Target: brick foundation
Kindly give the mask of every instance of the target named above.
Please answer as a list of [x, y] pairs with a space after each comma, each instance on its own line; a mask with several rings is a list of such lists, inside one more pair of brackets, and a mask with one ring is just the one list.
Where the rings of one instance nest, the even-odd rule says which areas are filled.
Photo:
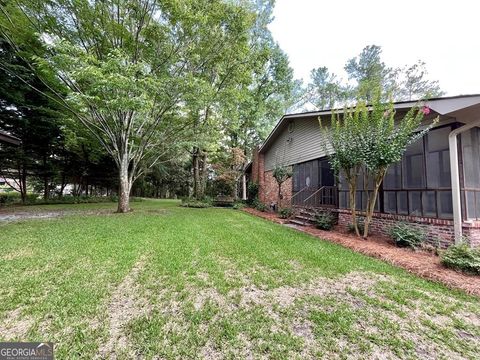
[[468, 239], [469, 244], [473, 247], [480, 247], [480, 225], [479, 221], [471, 224], [465, 224], [463, 228], [463, 232], [464, 236]]
[[[379, 234], [388, 236], [389, 229], [394, 225], [400, 222], [404, 222], [425, 232], [426, 236], [426, 241], [433, 246], [442, 248], [446, 248], [454, 243], [454, 230], [453, 221], [449, 220], [411, 216], [405, 216], [379, 213], [375, 213], [370, 226], [371, 234]], [[351, 220], [351, 213], [347, 210], [338, 210], [339, 214], [338, 221], [341, 226], [346, 227], [353, 222]], [[476, 229], [475, 236], [477, 236], [472, 238], [473, 232], [464, 227], [464, 233], [468, 236], [472, 246], [476, 246], [480, 244], [480, 228]]]

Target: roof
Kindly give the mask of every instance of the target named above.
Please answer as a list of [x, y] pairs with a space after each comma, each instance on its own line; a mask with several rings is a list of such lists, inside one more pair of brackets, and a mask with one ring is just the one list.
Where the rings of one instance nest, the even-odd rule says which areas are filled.
[[0, 130], [0, 142], [10, 143], [11, 144], [16, 145], [20, 145], [21, 141], [21, 140], [5, 132]]
[[[463, 95], [433, 98], [425, 100], [399, 101], [394, 103], [394, 107], [396, 110], [412, 108], [420, 102], [440, 115], [445, 115], [451, 113], [460, 109], [469, 107], [480, 103], [480, 94], [472, 94], [470, 95]], [[265, 149], [277, 138], [287, 121], [291, 119], [325, 116], [332, 115], [332, 113], [343, 113], [344, 108], [336, 108], [334, 109], [330, 109], [318, 111], [313, 111], [298, 113], [285, 114], [278, 122], [258, 151], [262, 152]]]

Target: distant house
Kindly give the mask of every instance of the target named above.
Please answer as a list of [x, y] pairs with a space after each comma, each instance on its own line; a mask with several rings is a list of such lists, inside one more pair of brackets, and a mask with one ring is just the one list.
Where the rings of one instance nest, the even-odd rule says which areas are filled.
[[[394, 222], [405, 221], [425, 230], [429, 240], [436, 245], [446, 246], [467, 237], [472, 245], [480, 245], [480, 94], [432, 99], [424, 102], [431, 110], [424, 120], [425, 126], [438, 116], [440, 120], [430, 132], [407, 149], [401, 162], [391, 166], [385, 178], [378, 198], [372, 232], [386, 233]], [[300, 208], [330, 209], [338, 213], [339, 226], [347, 226], [350, 222], [348, 187], [341, 178], [336, 180], [328, 161], [328, 144], [319, 127], [319, 118], [327, 123], [331, 117], [331, 110], [286, 115], [282, 117], [259, 150], [254, 155], [253, 161], [247, 168], [247, 178], [259, 184], [259, 200], [268, 205], [276, 204], [278, 200], [278, 188], [271, 171], [278, 165], [293, 165], [293, 177], [282, 185], [283, 197], [281, 207], [292, 206]], [[418, 103], [411, 101], [395, 103], [396, 112], [400, 116]], [[363, 184], [359, 184], [357, 198], [357, 208], [364, 208], [366, 200]]]

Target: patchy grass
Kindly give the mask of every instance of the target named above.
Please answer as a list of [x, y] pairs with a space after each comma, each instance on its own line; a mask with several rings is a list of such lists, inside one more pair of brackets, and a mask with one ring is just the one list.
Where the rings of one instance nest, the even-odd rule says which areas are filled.
[[128, 214], [114, 214], [115, 204], [50, 205], [32, 208], [39, 212], [68, 212], [69, 216], [4, 223], [0, 228], [0, 275], [3, 280], [0, 290], [0, 340], [55, 341], [57, 358], [210, 358], [357, 358], [476, 358], [480, 344], [480, 303], [478, 299], [410, 275], [402, 270], [335, 245], [235, 210], [181, 208], [175, 201], [145, 201], [132, 204], [135, 211]]

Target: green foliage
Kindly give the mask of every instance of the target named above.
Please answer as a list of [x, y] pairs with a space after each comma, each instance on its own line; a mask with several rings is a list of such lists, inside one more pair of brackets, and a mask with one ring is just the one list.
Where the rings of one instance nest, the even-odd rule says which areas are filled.
[[185, 198], [187, 199], [182, 199], [182, 201], [180, 205], [181, 207], [198, 208], [208, 208], [212, 207], [212, 203], [211, 199], [207, 198], [200, 200]]
[[294, 214], [294, 210], [291, 208], [281, 208], [278, 213], [280, 218], [285, 219], [289, 218]]
[[422, 245], [425, 240], [425, 233], [421, 230], [413, 226], [406, 223], [397, 223], [389, 229], [389, 233], [392, 238], [397, 246], [402, 247], [407, 247], [416, 248]]
[[287, 180], [293, 175], [293, 171], [291, 166], [276, 166], [273, 171], [273, 176], [279, 185], [280, 185]]
[[462, 243], [462, 244], [450, 246], [447, 250], [442, 253], [441, 258], [442, 263], [446, 266], [451, 268], [456, 269], [470, 273], [476, 274], [480, 274], [480, 249], [476, 248], [471, 248], [467, 243]]
[[331, 109], [341, 106], [350, 101], [361, 99], [369, 102], [375, 97], [375, 93], [380, 89], [383, 94], [382, 101], [387, 101], [390, 97], [397, 101], [426, 99], [443, 95], [438, 82], [429, 80], [426, 65], [423, 61], [419, 61], [414, 64], [401, 67], [390, 67], [382, 61], [382, 50], [380, 46], [374, 45], [368, 45], [356, 56], [347, 61], [344, 68], [348, 76], [348, 83], [329, 72], [328, 67], [319, 67], [311, 70], [310, 82], [307, 86], [307, 99], [320, 110], [325, 109]]
[[259, 187], [258, 183], [253, 182], [249, 182], [248, 184], [247, 191], [247, 195], [248, 199], [247, 200], [247, 204], [252, 205], [258, 198]]
[[354, 222], [356, 215], [356, 201], [355, 197], [357, 184], [360, 177], [370, 179], [373, 183], [373, 191], [368, 191], [364, 235], [366, 238], [373, 213], [375, 204], [377, 200], [378, 190], [390, 165], [400, 161], [407, 147], [426, 134], [438, 119], [433, 120], [430, 124], [419, 131], [419, 127], [424, 117], [423, 109], [419, 106], [414, 106], [400, 119], [395, 119], [396, 114], [392, 100], [387, 103], [382, 102], [382, 93], [377, 90], [371, 103], [359, 100], [354, 108], [346, 108], [342, 114], [332, 114], [331, 125], [328, 129], [323, 128], [320, 119], [320, 125], [324, 134], [328, 137], [331, 148], [330, 163], [337, 174], [342, 173], [347, 181], [350, 193], [350, 207]]
[[252, 206], [257, 210], [263, 212], [267, 211], [268, 209], [267, 205], [266, 205], [262, 202], [257, 199], [256, 198], [253, 202]]
[[[357, 222], [357, 227], [360, 233], [363, 234], [364, 232], [364, 228], [365, 228], [363, 219], [359, 219]], [[347, 227], [347, 231], [350, 233], [354, 233], [356, 232], [355, 227], [356, 226], [352, 223], [349, 223]]]
[[244, 202], [240, 201], [236, 201], [233, 205], [232, 208], [235, 210], [240, 210], [246, 207], [246, 204]]
[[331, 211], [324, 211], [317, 213], [315, 216], [315, 225], [318, 229], [325, 230], [331, 230], [334, 226], [336, 221], [335, 217]]

